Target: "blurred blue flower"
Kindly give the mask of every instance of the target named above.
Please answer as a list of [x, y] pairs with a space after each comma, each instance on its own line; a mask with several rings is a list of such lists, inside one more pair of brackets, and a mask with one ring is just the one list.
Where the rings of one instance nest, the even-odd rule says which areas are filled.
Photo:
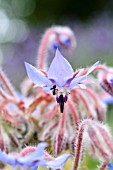
[[108, 163], [108, 165], [106, 166], [108, 166], [110, 170], [113, 170], [113, 164]]
[[71, 90], [75, 88], [84, 88], [85, 86], [83, 83], [83, 82], [87, 77], [87, 75], [93, 71], [98, 64], [100, 62], [96, 62], [87, 72], [87, 73], [81, 76], [79, 75], [74, 76], [74, 72], [71, 66], [67, 60], [62, 56], [58, 49], [56, 50], [56, 54], [52, 62], [48, 71], [47, 75], [46, 75], [39, 70], [38, 70], [30, 64], [26, 63], [25, 64], [28, 76], [32, 81], [34, 83], [38, 86], [42, 87], [45, 92], [49, 94], [52, 92], [52, 94], [57, 96], [56, 99], [57, 101], [60, 105], [61, 112], [63, 112], [64, 104], [67, 100], [67, 97]]
[[[71, 39], [67, 35], [60, 35], [59, 38], [57, 39], [58, 40], [53, 43], [53, 48], [56, 50], [58, 49], [60, 51], [64, 47], [65, 49], [71, 48], [72, 45]], [[59, 41], [58, 41], [59, 40]]]
[[58, 48], [60, 51], [61, 48], [57, 42], [54, 42], [53, 47], [55, 50], [55, 52]]
[[102, 101], [106, 104], [113, 104], [113, 97], [111, 96], [107, 96], [103, 98], [102, 97]]

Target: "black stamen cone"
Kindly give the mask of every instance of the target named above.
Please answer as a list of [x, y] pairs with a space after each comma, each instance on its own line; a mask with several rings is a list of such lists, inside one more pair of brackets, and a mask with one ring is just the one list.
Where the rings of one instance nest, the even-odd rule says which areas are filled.
[[59, 97], [59, 101], [60, 109], [61, 113], [63, 113], [64, 107], [64, 102], [63, 95], [60, 95]]

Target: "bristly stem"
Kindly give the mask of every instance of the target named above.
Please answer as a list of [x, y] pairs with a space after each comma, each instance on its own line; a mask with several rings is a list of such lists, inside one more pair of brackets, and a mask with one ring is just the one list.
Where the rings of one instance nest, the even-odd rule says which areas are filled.
[[105, 170], [107, 165], [109, 162], [110, 161], [104, 161], [101, 165], [98, 170]]
[[68, 100], [68, 103], [70, 108], [72, 112], [75, 123], [76, 128], [75, 126], [76, 130], [77, 133], [79, 128], [78, 126], [78, 123], [79, 121], [77, 113], [75, 109], [72, 104], [73, 103]]
[[88, 116], [92, 117], [91, 113], [92, 113], [90, 106], [86, 99], [81, 93], [81, 91], [73, 89], [75, 90], [73, 91], [75, 94], [76, 95], [77, 94], [80, 98], [84, 105], [86, 109], [88, 114], [90, 114]]
[[44, 59], [47, 47], [47, 44], [51, 34], [54, 33], [54, 29], [52, 28], [51, 28], [47, 30], [42, 39], [39, 49], [38, 55], [38, 59], [37, 68], [39, 69], [43, 69], [44, 63]]
[[85, 125], [86, 125], [92, 120], [88, 119], [86, 119], [83, 121], [82, 122], [79, 127], [78, 133], [75, 144], [75, 148], [74, 161], [73, 170], [78, 170], [78, 169], [80, 165], [82, 155], [82, 151], [83, 147], [82, 149], [83, 135], [85, 127]]
[[[0, 106], [3, 106], [5, 104], [9, 102], [14, 102], [15, 103], [17, 102], [13, 96], [8, 95], [7, 93], [0, 87], [0, 95], [3, 99], [2, 102], [1, 102], [2, 104]], [[5, 103], [3, 104], [3, 103]], [[3, 104], [3, 105], [2, 104]]]
[[4, 71], [0, 70], [0, 78], [3, 83], [6, 87], [11, 96], [15, 97], [16, 98], [17, 98], [15, 93], [14, 89], [6, 76], [3, 72]]
[[42, 92], [42, 93], [39, 94], [36, 99], [32, 101], [32, 102], [28, 107], [26, 111], [26, 114], [29, 115], [34, 111], [39, 103], [43, 101], [42, 100], [46, 99], [47, 97], [47, 95], [46, 94]]

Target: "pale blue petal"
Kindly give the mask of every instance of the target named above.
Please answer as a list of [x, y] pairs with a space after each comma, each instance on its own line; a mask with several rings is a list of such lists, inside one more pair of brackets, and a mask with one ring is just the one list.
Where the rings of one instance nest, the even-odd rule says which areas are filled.
[[50, 87], [42, 87], [44, 91], [48, 94], [52, 94], [51, 93]]
[[4, 163], [9, 164], [13, 166], [16, 165], [16, 159], [9, 155], [8, 155], [5, 153], [1, 151], [0, 152], [0, 161], [2, 161]]
[[41, 143], [39, 144], [38, 145], [36, 151], [32, 152], [31, 154], [24, 156], [26, 157], [18, 158], [17, 161], [18, 163], [24, 166], [28, 166], [32, 164], [34, 161], [43, 160], [44, 156], [44, 150], [47, 146], [47, 143]]
[[108, 166], [110, 170], [113, 170], [113, 164], [108, 163], [110, 164], [106, 165]]
[[87, 75], [91, 73], [96, 67], [98, 64], [99, 66], [99, 61], [96, 62], [96, 63], [92, 65], [87, 73]]
[[70, 91], [71, 90], [76, 87], [74, 86], [77, 86], [77, 84], [85, 80], [86, 79], [87, 79], [88, 74], [90, 74], [96, 67], [99, 63], [99, 61], [98, 61], [93, 65], [92, 65], [86, 74], [82, 76], [77, 76], [73, 79], [72, 80], [69, 86]]
[[27, 71], [28, 77], [31, 79], [34, 84], [36, 84], [41, 87], [45, 85], [46, 86], [51, 87], [52, 86], [52, 82], [41, 72], [34, 67], [30, 64], [25, 62], [25, 66]]
[[46, 166], [46, 161], [42, 160], [36, 163], [31, 167], [30, 166], [30, 170], [37, 170], [38, 166]]
[[57, 169], [63, 166], [64, 166], [64, 165], [69, 158], [71, 157], [70, 154], [64, 154], [58, 157], [53, 160], [47, 162], [46, 164], [48, 168]]
[[69, 86], [70, 91], [71, 90], [77, 86], [78, 84], [79, 83], [83, 81], [87, 78], [87, 75], [83, 75], [85, 76], [79, 76], [74, 78], [71, 82]]
[[67, 60], [62, 56], [58, 49], [56, 50], [56, 54], [52, 62], [48, 71], [48, 78], [54, 80], [59, 87], [61, 87], [65, 85], [67, 80], [73, 76], [73, 70], [71, 66]]

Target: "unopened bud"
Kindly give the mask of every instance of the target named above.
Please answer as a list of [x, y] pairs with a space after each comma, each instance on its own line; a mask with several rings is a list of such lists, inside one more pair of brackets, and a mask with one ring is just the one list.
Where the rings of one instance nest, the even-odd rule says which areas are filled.
[[113, 152], [113, 144], [112, 142], [110, 133], [107, 127], [107, 126], [104, 125], [100, 123], [95, 121], [91, 121], [90, 125], [89, 123], [87, 127], [87, 132], [90, 139], [90, 144], [92, 149], [93, 147], [93, 150], [92, 150], [94, 157], [95, 155], [97, 159], [107, 161], [105, 160], [110, 160], [112, 156]]
[[100, 85], [101, 85], [104, 90], [112, 96], [113, 96], [113, 73], [106, 72], [108, 73], [103, 73], [103, 75], [101, 75]]

